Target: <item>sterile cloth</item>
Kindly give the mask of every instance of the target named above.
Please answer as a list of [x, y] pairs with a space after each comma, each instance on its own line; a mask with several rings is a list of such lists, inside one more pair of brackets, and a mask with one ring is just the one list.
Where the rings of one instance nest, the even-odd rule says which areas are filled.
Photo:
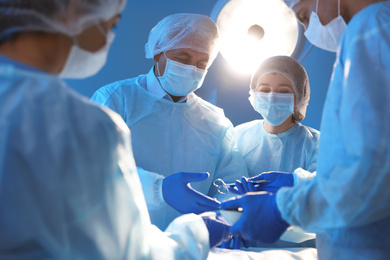
[[232, 250], [226, 249], [216, 248], [211, 251], [209, 255], [208, 260], [227, 260], [225, 259], [234, 260], [317, 260], [317, 250], [313, 248], [286, 248], [282, 249], [272, 248], [259, 248], [251, 247], [244, 250]]

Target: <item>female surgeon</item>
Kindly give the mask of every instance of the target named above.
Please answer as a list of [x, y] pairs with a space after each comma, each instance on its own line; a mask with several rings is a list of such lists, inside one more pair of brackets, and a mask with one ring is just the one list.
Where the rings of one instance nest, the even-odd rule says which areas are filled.
[[[308, 76], [302, 65], [293, 58], [286, 56], [275, 56], [264, 61], [253, 75], [250, 85], [250, 102], [254, 109], [265, 119], [252, 121], [240, 125], [235, 128], [237, 135], [237, 145], [245, 160], [248, 168], [249, 177], [253, 177], [265, 172], [273, 171], [286, 172], [295, 172], [290, 179], [290, 185], [302, 179], [311, 178], [316, 170], [317, 155], [320, 133], [316, 130], [298, 123], [305, 118], [306, 110], [310, 97], [310, 88]], [[277, 176], [272, 173], [263, 174], [263, 179], [272, 179]], [[237, 189], [246, 188], [238, 184]]]
[[[248, 192], [261, 190], [275, 192], [282, 186], [292, 186], [299, 181], [310, 179], [315, 175], [317, 159], [317, 152], [320, 132], [297, 122], [304, 120], [310, 96], [310, 88], [308, 76], [302, 65], [293, 58], [286, 56], [274, 56], [263, 61], [252, 77], [250, 85], [250, 95], [249, 100], [253, 107], [264, 119], [247, 122], [236, 127], [237, 146], [247, 164], [249, 177], [253, 177], [250, 181], [263, 180], [272, 181], [272, 184], [258, 185], [254, 186], [246, 177], [236, 181], [236, 188], [232, 191], [241, 194]], [[307, 234], [302, 230], [294, 228], [289, 235], [290, 239], [286, 241], [279, 240], [275, 243], [267, 244], [252, 240], [249, 245], [259, 247], [314, 247], [313, 235]], [[241, 238], [234, 237], [233, 248], [236, 249], [240, 248]], [[231, 241], [223, 242], [222, 247], [229, 248]], [[247, 242], [243, 240], [245, 247], [249, 246]], [[292, 174], [283, 172], [295, 172]]]
[[[0, 229], [0, 259], [162, 259], [206, 259], [210, 248], [221, 240], [228, 228], [213, 217], [186, 215], [173, 221], [165, 233], [151, 225], [131, 149], [129, 130], [119, 116], [111, 111], [89, 103], [87, 99], [71, 91], [60, 78], [84, 78], [97, 73], [104, 64], [114, 34], [110, 31], [118, 21], [126, 0], [1, 0], [0, 5]], [[213, 232], [208, 233], [208, 228], [213, 228]]]

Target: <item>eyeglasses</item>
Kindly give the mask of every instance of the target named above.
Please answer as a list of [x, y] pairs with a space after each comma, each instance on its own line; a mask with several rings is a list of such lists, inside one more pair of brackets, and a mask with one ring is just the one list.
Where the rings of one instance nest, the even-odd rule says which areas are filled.
[[[222, 179], [218, 178], [213, 181], [213, 185], [219, 189], [217, 191], [221, 194], [225, 194], [229, 193], [229, 188], [232, 188], [236, 186], [235, 183], [230, 183], [226, 184]], [[248, 181], [254, 184], [258, 184], [267, 183], [271, 182], [268, 180], [262, 180], [250, 181], [250, 180]]]

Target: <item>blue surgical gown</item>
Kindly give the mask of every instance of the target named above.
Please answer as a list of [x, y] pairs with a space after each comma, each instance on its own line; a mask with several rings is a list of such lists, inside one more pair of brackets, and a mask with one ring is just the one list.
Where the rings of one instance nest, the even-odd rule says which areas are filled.
[[240, 125], [236, 127], [237, 145], [238, 149], [242, 154], [247, 165], [249, 178], [255, 176], [263, 172], [273, 171], [294, 172], [298, 167], [310, 172], [315, 172], [317, 164], [317, 155], [320, 133], [316, 130], [298, 123], [285, 132], [277, 135], [269, 133], [264, 129], [263, 120], [255, 120]]
[[317, 245], [319, 257], [323, 259], [390, 259], [390, 115], [390, 1], [384, 1], [367, 7], [355, 15], [349, 23], [341, 41], [325, 105], [321, 127], [321, 137], [318, 155], [317, 176], [310, 182], [305, 182], [291, 188], [284, 188], [277, 193], [277, 204], [284, 219], [291, 224], [298, 225], [309, 231], [317, 233]]
[[161, 191], [162, 178], [178, 172], [209, 172], [210, 176], [207, 180], [197, 183], [190, 183], [193, 188], [211, 197], [224, 198], [211, 183], [215, 179], [220, 178], [226, 182], [233, 182], [243, 176], [248, 176], [244, 160], [236, 148], [234, 128], [221, 109], [205, 101], [193, 93], [187, 96], [187, 102], [181, 103], [176, 103], [157, 96], [148, 91], [147, 74], [141, 76], [113, 83], [101, 88], [93, 95], [92, 100], [104, 105], [120, 114], [132, 132], [132, 145], [136, 163], [139, 168], [139, 174], [144, 191], [152, 223], [163, 229], [176, 217], [181, 214], [164, 202]]
[[150, 223], [147, 208], [131, 151], [129, 130], [122, 120], [116, 113], [89, 103], [88, 99], [81, 97], [66, 87], [65, 83], [57, 78], [0, 57], [0, 259], [199, 259], [206, 259], [208, 254], [208, 231], [201, 218], [193, 214], [183, 216], [172, 223], [164, 233]]

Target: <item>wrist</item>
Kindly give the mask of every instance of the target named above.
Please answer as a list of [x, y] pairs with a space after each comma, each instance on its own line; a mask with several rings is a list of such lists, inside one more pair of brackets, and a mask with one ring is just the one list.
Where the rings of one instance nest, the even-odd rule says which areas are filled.
[[290, 224], [283, 219], [281, 215], [281, 213], [278, 208], [276, 200], [276, 195], [271, 195], [271, 198], [273, 206], [275, 219], [277, 220], [277, 222], [281, 228], [287, 229]]

